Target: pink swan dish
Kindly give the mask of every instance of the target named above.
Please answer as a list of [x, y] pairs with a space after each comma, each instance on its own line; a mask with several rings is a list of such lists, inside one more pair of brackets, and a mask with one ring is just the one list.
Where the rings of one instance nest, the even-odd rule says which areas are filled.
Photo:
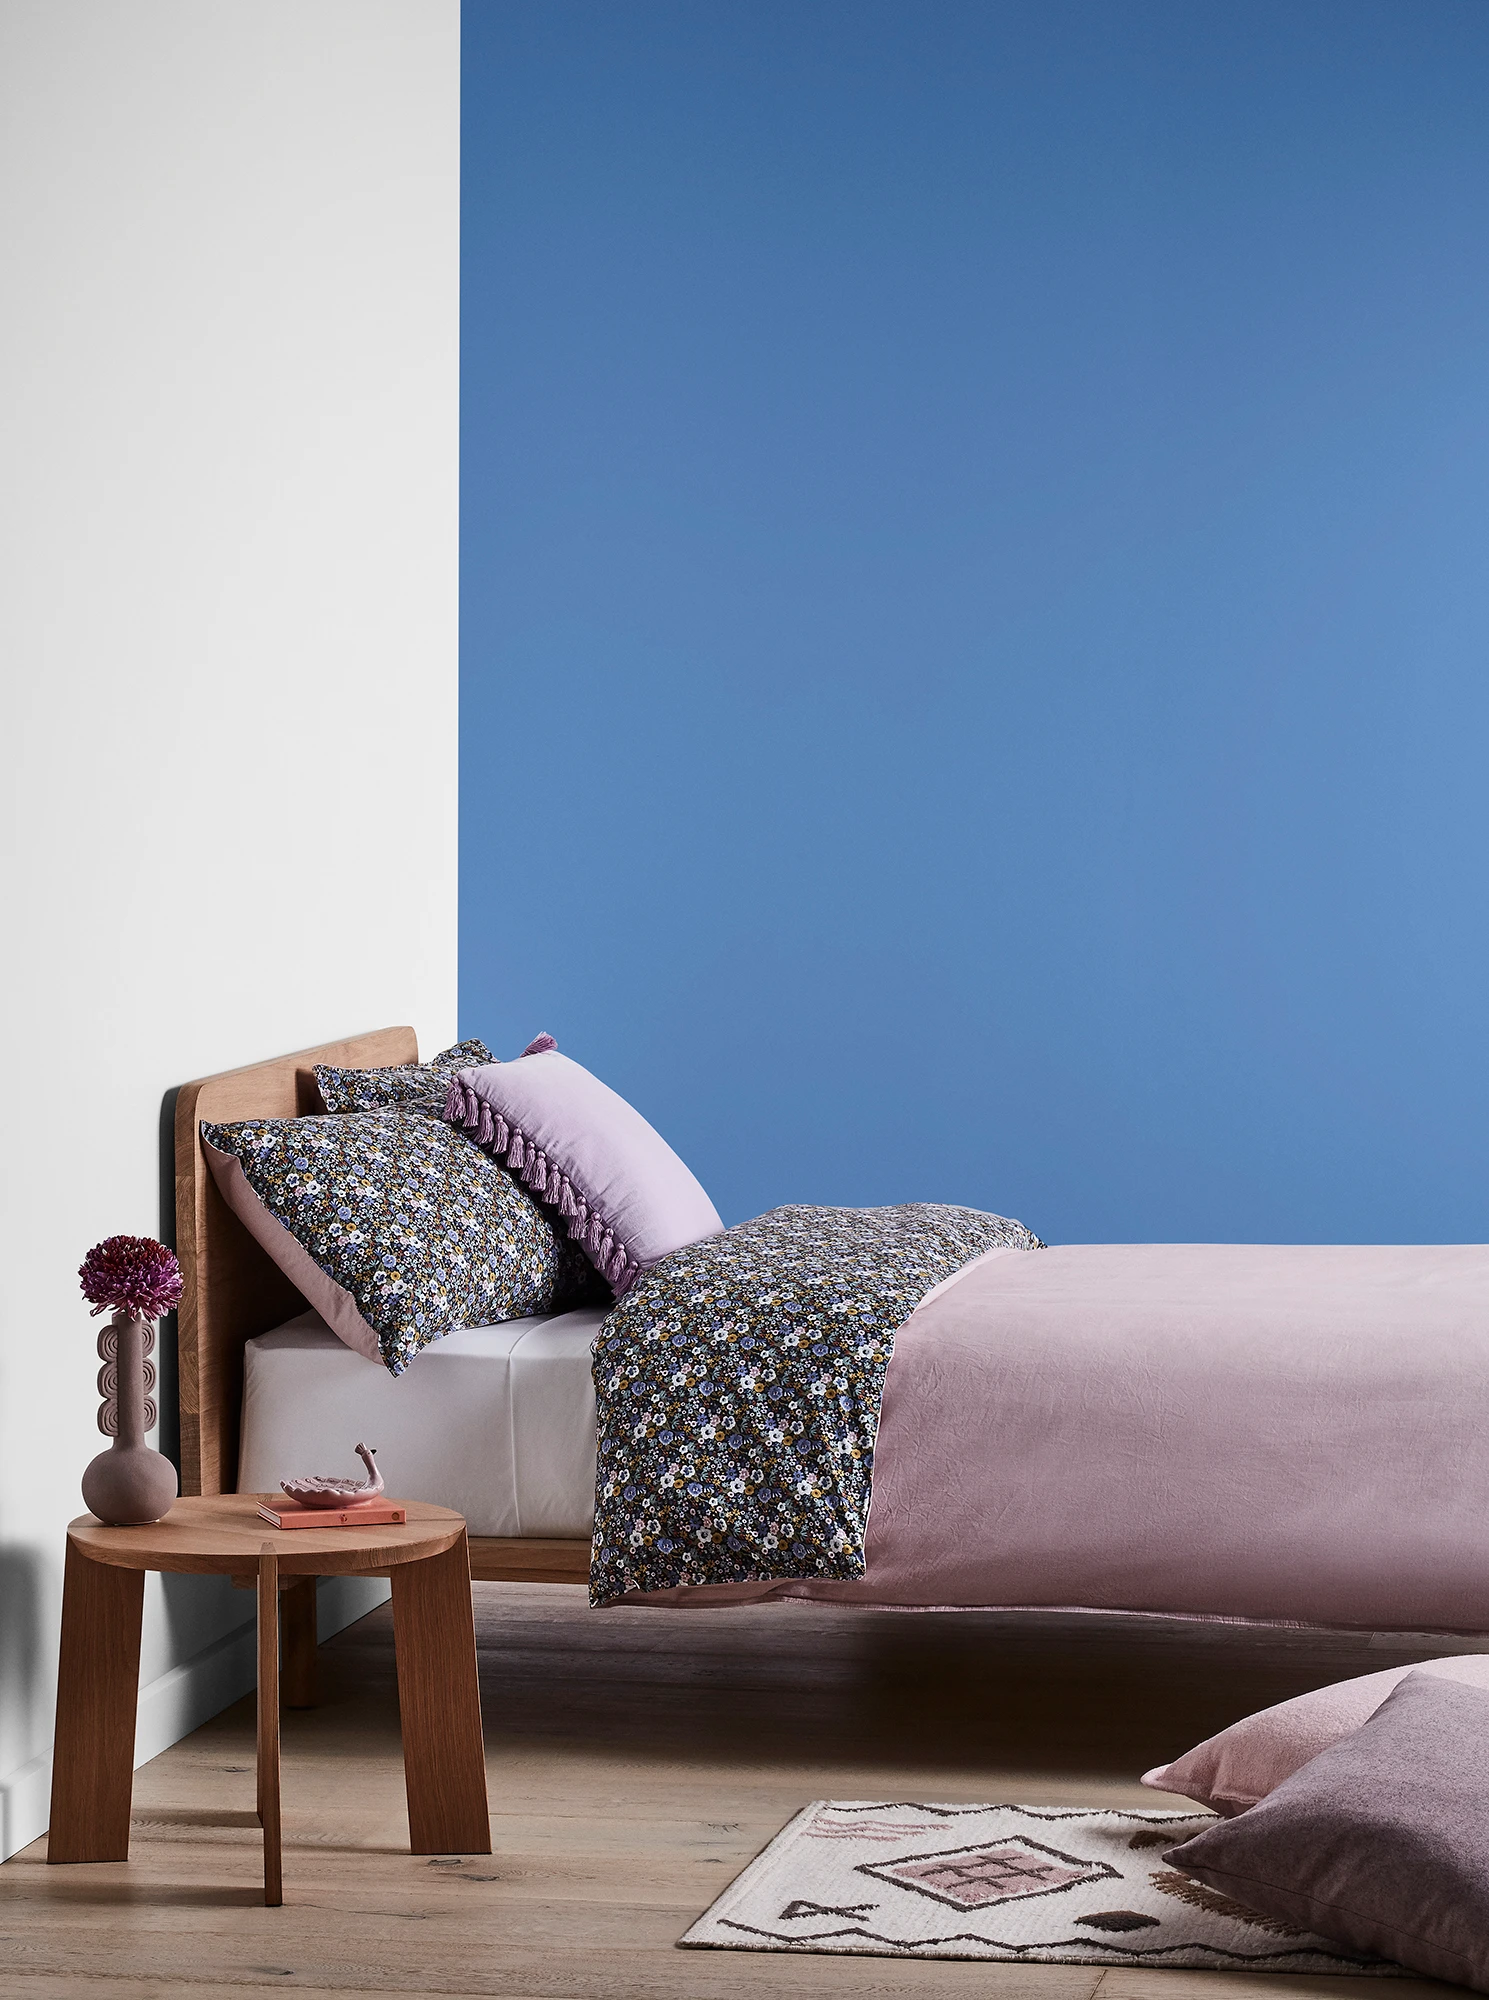
[[304, 1508], [341, 1510], [367, 1503], [384, 1492], [384, 1480], [374, 1463], [375, 1449], [358, 1442], [355, 1451], [366, 1467], [369, 1476], [364, 1482], [322, 1475], [310, 1475], [281, 1482], [282, 1491]]

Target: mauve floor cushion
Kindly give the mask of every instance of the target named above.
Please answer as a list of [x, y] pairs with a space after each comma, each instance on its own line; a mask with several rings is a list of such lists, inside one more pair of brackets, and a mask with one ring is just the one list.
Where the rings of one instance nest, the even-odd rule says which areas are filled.
[[1194, 1747], [1176, 1760], [1143, 1773], [1143, 1785], [1187, 1797], [1227, 1817], [1246, 1810], [1317, 1755], [1361, 1727], [1408, 1674], [1416, 1671], [1489, 1690], [1489, 1656], [1474, 1654], [1431, 1661], [1416, 1668], [1410, 1666], [1388, 1669], [1321, 1688], [1252, 1714]]
[[1164, 1855], [1167, 1862], [1206, 1885], [1267, 1916], [1424, 1973], [1489, 1993], [1489, 1691], [1412, 1670], [1359, 1729], [1319, 1754], [1248, 1811], [1217, 1823]]

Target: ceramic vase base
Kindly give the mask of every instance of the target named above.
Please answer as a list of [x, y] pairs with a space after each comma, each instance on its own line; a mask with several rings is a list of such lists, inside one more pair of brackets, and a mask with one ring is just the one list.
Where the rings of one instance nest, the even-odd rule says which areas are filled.
[[83, 1502], [99, 1521], [111, 1525], [145, 1525], [163, 1518], [178, 1495], [177, 1471], [171, 1461], [147, 1446], [116, 1443], [92, 1460], [82, 1478]]

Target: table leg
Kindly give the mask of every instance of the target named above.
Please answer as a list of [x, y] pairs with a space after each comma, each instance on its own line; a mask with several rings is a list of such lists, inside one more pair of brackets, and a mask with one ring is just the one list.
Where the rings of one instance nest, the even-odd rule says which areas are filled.
[[258, 1636], [257, 1752], [257, 1796], [264, 1843], [264, 1902], [271, 1907], [283, 1904], [280, 1805], [280, 1728], [279, 1699], [278, 1562], [273, 1547], [265, 1542], [259, 1555], [257, 1586]]
[[282, 1690], [284, 1706], [291, 1708], [313, 1708], [317, 1701], [317, 1623], [316, 1578], [304, 1577], [287, 1582], [281, 1594], [282, 1664]]
[[391, 1568], [396, 1653], [411, 1849], [415, 1853], [490, 1853], [491, 1848], [467, 1541], [464, 1534], [445, 1554]]
[[49, 1863], [128, 1860], [144, 1572], [96, 1562], [80, 1553], [69, 1539], [66, 1552], [48, 1856]]

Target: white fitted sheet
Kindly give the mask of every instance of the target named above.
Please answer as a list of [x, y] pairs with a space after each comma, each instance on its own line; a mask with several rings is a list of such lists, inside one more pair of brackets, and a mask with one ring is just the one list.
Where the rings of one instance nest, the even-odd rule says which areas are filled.
[[354, 1446], [361, 1440], [375, 1448], [389, 1496], [442, 1504], [462, 1512], [473, 1535], [587, 1537], [592, 1533], [596, 1449], [591, 1350], [604, 1310], [587, 1309], [452, 1332], [422, 1351], [399, 1379], [343, 1344], [313, 1311], [247, 1343], [238, 1485], [243, 1492], [275, 1492], [284, 1478], [321, 1472], [360, 1476]]

